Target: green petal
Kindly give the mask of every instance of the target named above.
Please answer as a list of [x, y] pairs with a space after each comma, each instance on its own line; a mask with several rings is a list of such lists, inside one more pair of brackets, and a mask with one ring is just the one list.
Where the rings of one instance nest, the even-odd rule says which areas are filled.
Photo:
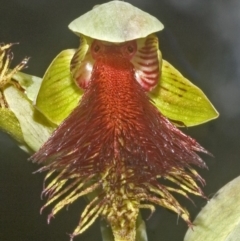
[[24, 140], [20, 125], [18, 120], [12, 111], [11, 111], [7, 108], [0, 108], [0, 129], [7, 133], [14, 138], [17, 142], [22, 143], [24, 142]]
[[155, 105], [161, 113], [174, 122], [179, 125], [186, 126], [193, 126], [204, 123], [213, 119], [217, 118], [219, 114], [205, 95], [198, 87], [192, 84], [189, 80], [182, 76], [180, 72], [178, 71], [170, 64], [167, 61], [163, 60], [162, 65], [162, 73], [160, 81], [157, 87], [149, 94]]
[[80, 45], [78, 49], [75, 52], [71, 60], [70, 66], [70, 70], [72, 77], [75, 82], [79, 87], [83, 86], [88, 82], [89, 82], [91, 75], [94, 62], [94, 60], [91, 55], [89, 49], [89, 45], [91, 45], [93, 41], [93, 39], [84, 37], [82, 34], [80, 37]]
[[240, 176], [239, 176], [219, 190], [215, 195], [207, 204], [201, 211], [193, 222], [194, 226], [187, 231], [184, 241], [232, 241], [236, 241], [240, 240]]
[[12, 79], [17, 81], [25, 91], [26, 95], [27, 95], [28, 99], [34, 102], [38, 93], [42, 80], [41, 78], [34, 76], [26, 74], [21, 72], [16, 72], [12, 78]]
[[10, 86], [4, 90], [4, 95], [7, 102], [10, 110], [13, 112], [19, 123], [21, 128], [24, 140], [24, 143], [34, 151], [37, 151], [42, 145], [50, 136], [53, 130], [53, 129], [49, 124], [45, 118], [45, 117], [35, 110], [31, 102], [27, 99], [25, 95], [13, 86]]
[[71, 76], [70, 69], [70, 62], [76, 50], [69, 49], [61, 52], [53, 61], [47, 70], [43, 78], [42, 84], [39, 91], [36, 102], [36, 106], [39, 111], [43, 114], [52, 122], [58, 125], [66, 118], [77, 105], [83, 93], [76, 85], [73, 80]]

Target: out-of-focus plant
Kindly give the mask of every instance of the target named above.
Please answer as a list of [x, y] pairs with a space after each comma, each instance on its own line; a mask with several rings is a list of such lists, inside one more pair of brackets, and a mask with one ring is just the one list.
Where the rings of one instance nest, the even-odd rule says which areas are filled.
[[37, 151], [40, 147], [49, 137], [53, 129], [45, 117], [34, 108], [33, 104], [39, 89], [41, 82], [40, 78], [19, 72], [21, 70], [25, 67], [28, 61], [28, 58], [24, 58], [24, 60], [13, 69], [8, 69], [13, 56], [13, 55], [10, 49], [13, 44], [2, 44], [0, 47], [0, 128], [10, 134], [18, 142], [20, 147], [26, 151], [30, 152]]
[[[205, 183], [191, 165], [206, 166], [196, 152], [208, 152], [196, 142], [180, 131], [176, 126], [194, 126], [215, 118], [219, 115], [203, 92], [180, 74], [174, 67], [162, 58], [155, 32], [162, 30], [163, 26], [157, 19], [125, 2], [114, 1], [98, 6], [72, 22], [68, 27], [80, 37], [80, 48], [62, 51], [53, 61], [44, 75], [43, 80], [18, 72], [25, 64], [21, 64], [13, 70], [8, 70], [9, 60], [5, 50], [11, 45], [1, 47], [1, 94], [3, 101], [1, 107], [0, 127], [11, 134], [19, 143], [37, 152], [30, 159], [43, 165], [38, 171], [48, 171], [45, 188], [42, 193], [49, 197], [43, 208], [53, 204], [53, 210], [49, 216], [49, 220], [64, 207], [75, 201], [81, 196], [88, 195], [90, 202], [81, 215], [80, 222], [71, 236], [72, 238], [86, 230], [101, 215], [111, 227], [115, 241], [134, 241], [136, 237], [136, 224], [140, 208], [148, 208], [152, 213], [155, 209], [154, 205], [160, 205], [177, 213], [191, 226], [189, 214], [178, 202], [172, 193], [178, 193], [188, 198], [188, 193], [204, 196], [197, 182]], [[163, 178], [175, 184], [171, 186], [160, 183]]]
[[213, 197], [201, 211], [193, 222], [194, 228], [188, 230], [185, 236], [184, 241], [203, 241], [201, 240], [210, 241], [216, 240], [219, 241], [240, 241], [240, 176], [233, 180], [228, 183], [217, 192]]

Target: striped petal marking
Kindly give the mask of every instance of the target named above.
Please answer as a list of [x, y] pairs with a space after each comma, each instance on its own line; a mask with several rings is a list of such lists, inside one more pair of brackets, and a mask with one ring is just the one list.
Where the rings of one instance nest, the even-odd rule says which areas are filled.
[[133, 64], [135, 68], [135, 75], [136, 79], [139, 83], [146, 91], [150, 91], [156, 87], [160, 78], [161, 70], [161, 60], [158, 56], [158, 38], [153, 34], [152, 34], [148, 36], [148, 37], [140, 39], [137, 40], [137, 49], [138, 49], [131, 61]]
[[[119, 50], [123, 56], [126, 56], [134, 66], [135, 74], [135, 78], [137, 82], [141, 85], [144, 90], [148, 92], [155, 88], [160, 78], [161, 60], [158, 54], [158, 41], [157, 37], [153, 33], [147, 37], [122, 43], [113, 43], [105, 41], [95, 40], [81, 36], [81, 43], [79, 48], [74, 55], [72, 59], [70, 68], [74, 80], [79, 88], [84, 89], [88, 87], [89, 82], [91, 78], [93, 66], [95, 62], [95, 57], [102, 52], [111, 51], [111, 46], [120, 46]], [[83, 54], [85, 57], [83, 58]]]

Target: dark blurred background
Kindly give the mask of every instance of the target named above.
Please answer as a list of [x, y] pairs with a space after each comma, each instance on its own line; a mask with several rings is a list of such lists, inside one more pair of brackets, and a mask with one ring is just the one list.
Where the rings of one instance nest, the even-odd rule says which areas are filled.
[[[240, 146], [239, 142], [240, 134], [240, 23], [240, 0], [214, 0], [210, 1], [200, 0], [129, 0], [130, 3], [155, 16], [165, 25], [165, 29], [158, 34], [160, 41], [160, 48], [163, 54], [163, 58], [169, 61], [187, 77], [204, 91], [220, 113], [220, 118], [216, 120], [200, 126], [183, 130], [196, 139], [213, 154], [214, 158], [207, 156], [202, 156], [209, 166], [209, 170], [198, 170], [206, 180], [207, 184], [204, 188], [205, 193], [209, 198], [222, 186], [240, 174]], [[47, 224], [47, 211], [40, 215], [39, 211], [44, 202], [40, 197], [44, 174], [32, 174], [38, 167], [27, 161], [28, 155], [21, 151], [13, 140], [4, 133], [0, 133], [0, 241], [64, 241], [70, 239], [65, 233], [71, 233], [78, 222], [85, 201], [82, 199], [57, 215], [50, 225]], [[24, 71], [41, 77], [53, 58], [63, 49], [78, 47], [78, 37], [68, 30], [67, 26], [74, 19], [88, 11], [95, 5], [104, 2], [99, 0], [0, 0], [0, 42], [20, 42], [13, 49], [15, 56], [13, 65], [18, 63], [26, 56], [30, 56], [29, 68]], [[148, 230], [149, 241], [182, 241], [188, 226], [174, 214], [162, 208], [158, 208], [151, 219], [146, 222]], [[88, 241], [92, 240], [97, 241], [101, 240], [98, 220], [93, 226], [74, 240]], [[193, 219], [206, 203], [203, 199], [193, 197], [196, 207], [190, 202], [181, 198], [182, 204], [187, 207]]]

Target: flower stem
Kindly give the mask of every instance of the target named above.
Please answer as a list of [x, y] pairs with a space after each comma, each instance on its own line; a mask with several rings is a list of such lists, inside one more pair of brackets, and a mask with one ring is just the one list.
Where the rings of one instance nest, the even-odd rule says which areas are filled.
[[[148, 241], [146, 229], [145, 223], [143, 219], [142, 218], [141, 213], [139, 213], [136, 224], [136, 241]], [[101, 230], [102, 238], [103, 241], [124, 241], [122, 240], [114, 240], [114, 237], [110, 226], [103, 218], [100, 222], [100, 226]]]

